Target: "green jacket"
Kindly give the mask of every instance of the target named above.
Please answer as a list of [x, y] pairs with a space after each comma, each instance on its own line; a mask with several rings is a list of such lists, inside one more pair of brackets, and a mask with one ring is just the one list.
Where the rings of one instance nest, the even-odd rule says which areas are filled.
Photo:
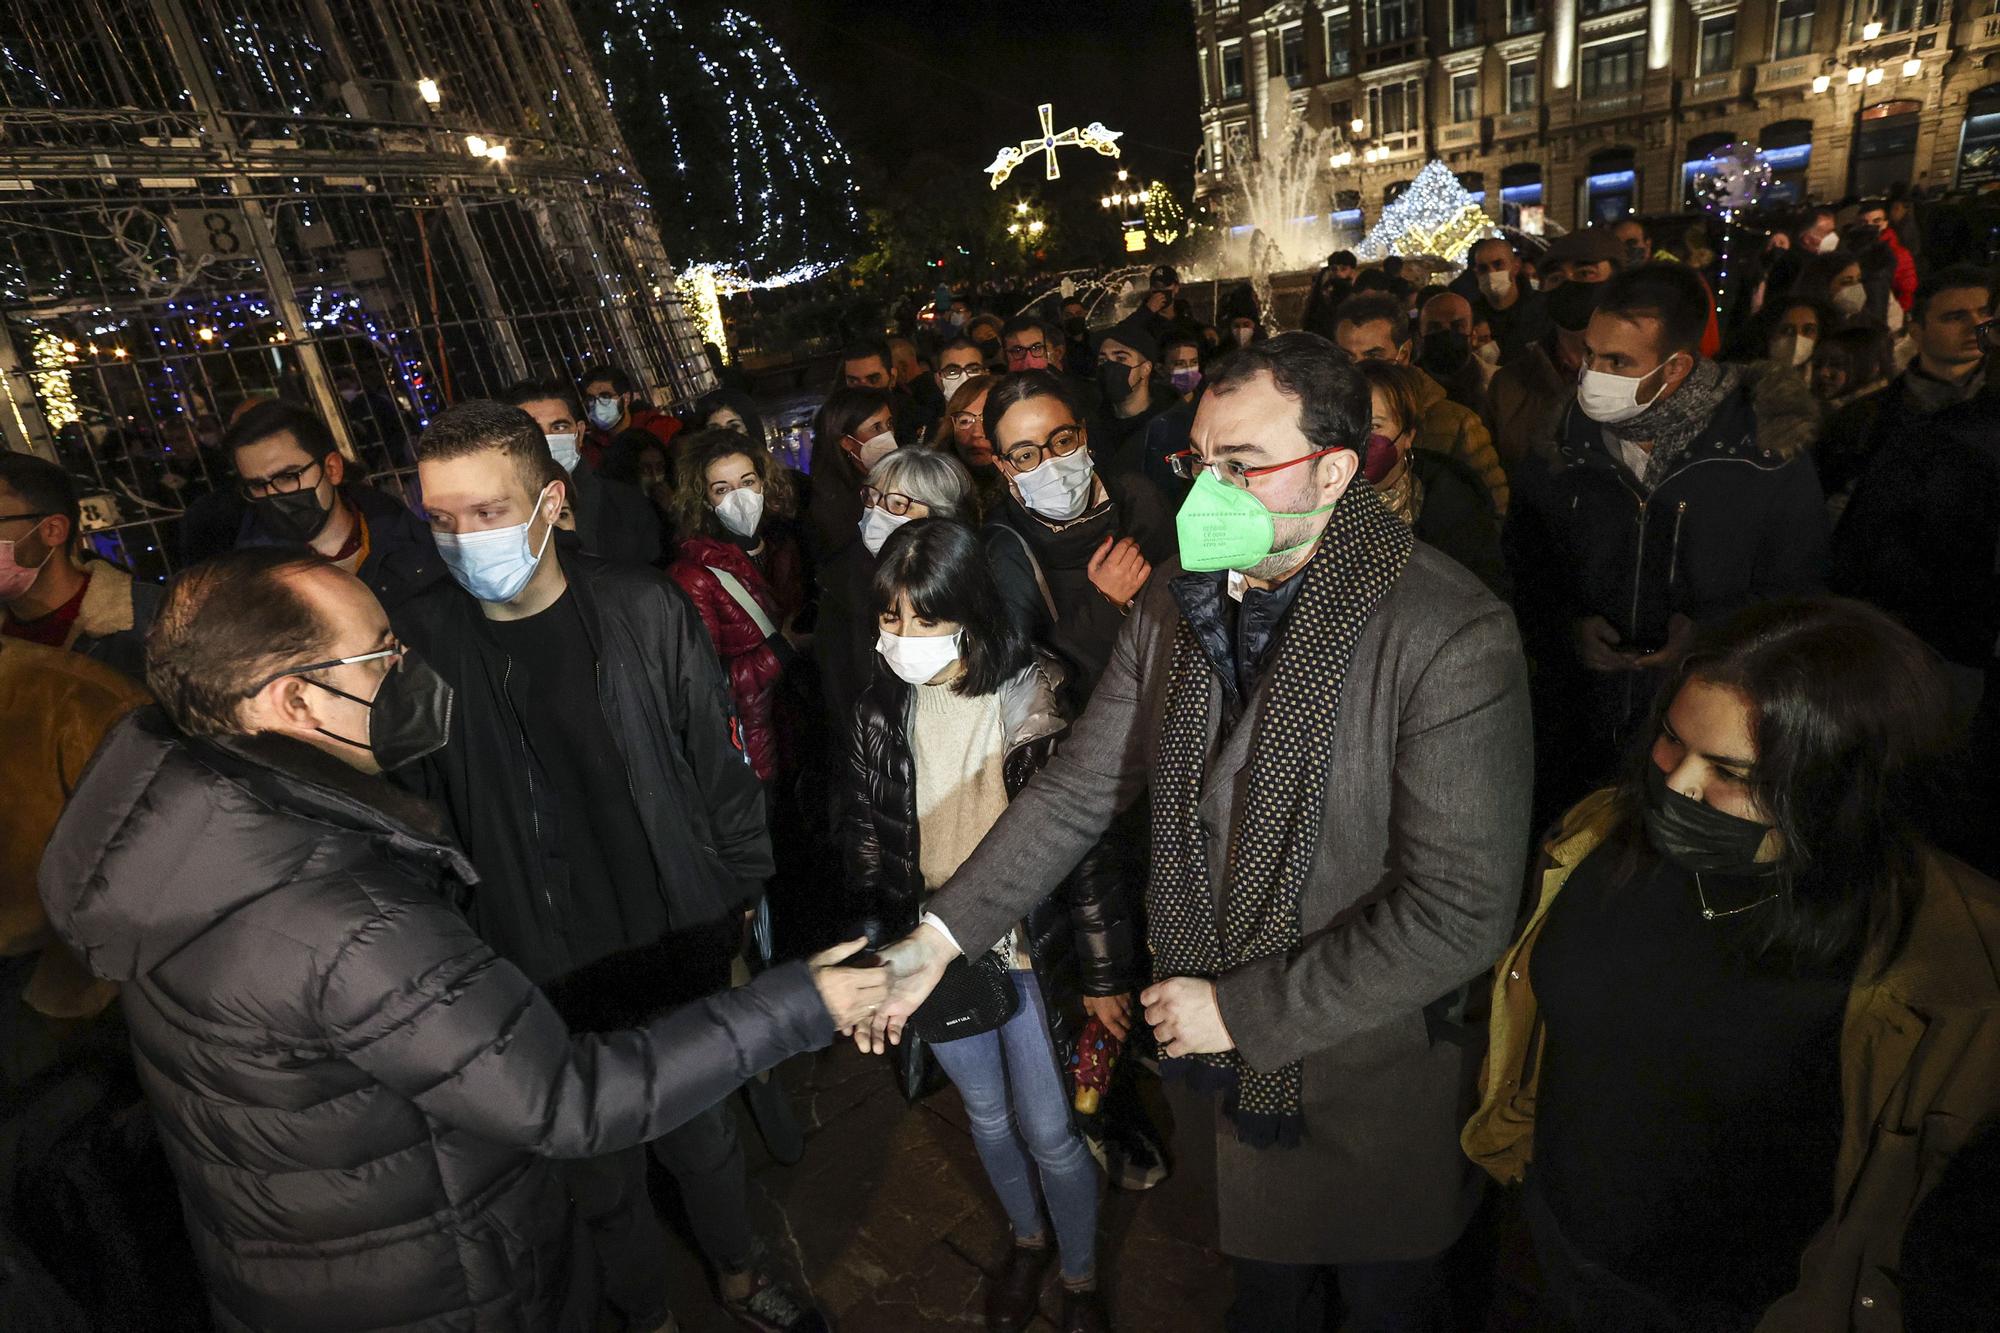
[[[2000, 887], [1949, 856], [1925, 850], [1923, 888], [1906, 943], [1885, 969], [1865, 963], [1847, 1003], [1840, 1050], [1843, 1125], [1828, 1219], [1801, 1256], [1799, 1284], [1763, 1314], [1757, 1333], [1895, 1333], [1903, 1327], [1895, 1274], [1906, 1223], [1955, 1152], [1982, 1123], [2000, 1114]], [[1488, 1050], [1479, 1106], [1461, 1135], [1468, 1156], [1503, 1183], [1519, 1182], [1531, 1160], [1542, 1029], [1531, 982], [1530, 957], [1551, 905], [1572, 871], [1608, 837], [1620, 817], [1615, 794], [1601, 790], [1573, 809], [1543, 851], [1539, 900], [1522, 934], [1496, 968]]]

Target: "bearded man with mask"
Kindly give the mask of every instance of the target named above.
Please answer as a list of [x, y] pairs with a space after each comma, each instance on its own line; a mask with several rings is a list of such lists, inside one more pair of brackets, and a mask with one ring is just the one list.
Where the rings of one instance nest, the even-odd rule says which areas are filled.
[[221, 442], [231, 458], [248, 511], [238, 535], [237, 547], [275, 543], [301, 544], [362, 581], [385, 607], [393, 609], [445, 578], [445, 568], [427, 527], [400, 501], [348, 476], [349, 459], [340, 451], [324, 422], [310, 411], [279, 399], [248, 408], [233, 424]]
[[[569, 482], [535, 421], [519, 409], [477, 399], [448, 408], [421, 435], [416, 451], [426, 510], [451, 579], [397, 612], [396, 629], [455, 690], [449, 743], [406, 778], [443, 804], [482, 881], [469, 909], [473, 928], [584, 1027], [617, 1026], [664, 986], [683, 999], [725, 990], [749, 920], [774, 869], [761, 788], [745, 752], [722, 670], [699, 616], [681, 589], [651, 568], [597, 559], [551, 541]], [[713, 1107], [651, 1143], [654, 1154], [680, 1184], [696, 1236], [730, 1310], [784, 1330], [818, 1328], [810, 1303], [755, 1263], [744, 1160], [728, 1108]], [[637, 1149], [572, 1163], [564, 1173], [595, 1243], [609, 1301], [635, 1328], [653, 1328], [664, 1305], [663, 1235], [646, 1191], [645, 1154]]]
[[1097, 334], [1095, 377], [1099, 406], [1090, 423], [1092, 456], [1105, 471], [1145, 474], [1146, 468], [1142, 451], [1149, 424], [1178, 401], [1172, 389], [1162, 382], [1160, 345], [1151, 320], [1138, 313]]
[[1100, 469], [1093, 460], [1088, 418], [1063, 380], [1049, 371], [1030, 371], [1001, 378], [986, 398], [985, 431], [1009, 493], [987, 516], [982, 534], [996, 580], [1011, 613], [1027, 638], [1061, 655], [1077, 672], [1075, 687], [1084, 694], [1093, 689], [1111, 655], [1113, 645], [1154, 568], [1170, 552], [1171, 522], [1164, 502], [1152, 484], [1136, 473]]
[[577, 1233], [560, 1178], [542, 1160], [606, 1153], [664, 1133], [726, 1096], [743, 1077], [826, 1041], [870, 1004], [859, 969], [774, 968], [747, 987], [670, 1011], [670, 998], [601, 1035], [572, 1031], [530, 979], [476, 936], [454, 902], [480, 899], [485, 887], [433, 809], [378, 776], [435, 752], [450, 736], [452, 690], [394, 635], [386, 612], [361, 582], [305, 551], [267, 547], [228, 552], [182, 574], [168, 590], [147, 643], [146, 680], [160, 704], [118, 724], [78, 783], [43, 857], [38, 880], [53, 930], [99, 978], [115, 983], [218, 1328], [503, 1327], [579, 1332], [599, 1326], [588, 1272], [572, 1263]]
[[[1657, 262], [1624, 271], [1602, 285], [1586, 330], [1574, 401], [1555, 420], [1551, 474], [1522, 489], [1523, 530], [1515, 535], [1518, 595], [1524, 619], [1565, 628], [1566, 650], [1554, 661], [1575, 671], [1567, 711], [1581, 729], [1554, 784], [1577, 788], [1605, 777], [1620, 745], [1643, 719], [1663, 673], [1679, 661], [1700, 629], [1751, 603], [1815, 591], [1826, 578], [1827, 534], [1823, 500], [1810, 455], [1819, 419], [1809, 391], [1790, 373], [1757, 373], [1704, 359], [1699, 349], [1710, 307], [1705, 285], [1685, 264]], [[1552, 806], [1572, 790], [1543, 794]]]
[[864, 1044], [891, 1040], [954, 955], [976, 957], [1061, 879], [1125, 807], [1149, 794], [1152, 832], [1147, 907], [1154, 981], [1140, 999], [1165, 1059], [1182, 1174], [1212, 1188], [1237, 1285], [1225, 1328], [1271, 1333], [1323, 1328], [1334, 1287], [1356, 1329], [1444, 1329], [1450, 1320], [1443, 1256], [1462, 1232], [1481, 1197], [1454, 1136], [1480, 1062], [1480, 1042], [1463, 1027], [1463, 999], [1511, 936], [1526, 845], [1529, 736], [1526, 666], [1509, 612], [1464, 568], [1415, 539], [1357, 474], [1371, 416], [1366, 386], [1333, 345], [1317, 335], [1290, 332], [1231, 355], [1215, 370], [1180, 465], [1195, 484], [1177, 519], [1180, 556], [1146, 587], [1090, 704], [1058, 755], [1017, 796], [975, 852], [935, 896], [917, 932], [886, 950], [893, 990]]

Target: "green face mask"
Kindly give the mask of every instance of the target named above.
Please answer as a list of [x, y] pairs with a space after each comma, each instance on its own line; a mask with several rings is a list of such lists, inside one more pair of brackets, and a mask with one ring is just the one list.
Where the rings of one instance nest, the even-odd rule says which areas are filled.
[[1177, 514], [1176, 525], [1182, 563], [1189, 571], [1249, 570], [1273, 555], [1302, 550], [1312, 544], [1311, 540], [1280, 552], [1273, 550], [1276, 518], [1305, 518], [1331, 512], [1333, 505], [1299, 513], [1274, 513], [1266, 508], [1247, 488], [1229, 485], [1218, 480], [1212, 471], [1204, 470]]

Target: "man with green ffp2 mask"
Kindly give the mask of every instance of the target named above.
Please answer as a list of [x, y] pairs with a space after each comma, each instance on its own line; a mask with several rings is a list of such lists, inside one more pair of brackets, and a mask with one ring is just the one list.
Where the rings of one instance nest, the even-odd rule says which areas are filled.
[[1157, 571], [1140, 595], [1089, 706], [1056, 756], [1019, 794], [906, 939], [883, 949], [893, 988], [861, 1044], [890, 1041], [954, 955], [978, 957], [1063, 876], [1121, 812], [1150, 794], [1147, 942], [1155, 979], [1140, 998], [1163, 1060], [1182, 1152], [1213, 1156], [1222, 1249], [1235, 1261], [1236, 1291], [1227, 1326], [1280, 1332], [1314, 1326], [1302, 1293], [1335, 1284], [1372, 1326], [1441, 1327], [1447, 1296], [1442, 1260], [1477, 1204], [1455, 1128], [1479, 1058], [1457, 1042], [1466, 998], [1509, 940], [1526, 842], [1531, 762], [1525, 666], [1511, 615], [1472, 575], [1413, 536], [1357, 473], [1371, 418], [1368, 387], [1334, 344], [1297, 332], [1240, 349], [1218, 365], [1196, 413], [1182, 475], [1197, 478], [1178, 520], [1182, 559]]

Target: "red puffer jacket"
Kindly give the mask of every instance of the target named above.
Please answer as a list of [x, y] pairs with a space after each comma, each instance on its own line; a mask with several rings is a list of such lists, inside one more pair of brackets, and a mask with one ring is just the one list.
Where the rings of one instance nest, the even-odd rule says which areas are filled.
[[693, 600], [728, 676], [746, 750], [758, 779], [768, 781], [780, 770], [780, 747], [776, 733], [775, 696], [783, 662], [751, 615], [731, 595], [713, 571], [718, 569], [730, 572], [753, 597], [773, 626], [783, 624], [784, 615], [767, 581], [747, 554], [736, 545], [704, 535], [686, 539], [668, 573]]

